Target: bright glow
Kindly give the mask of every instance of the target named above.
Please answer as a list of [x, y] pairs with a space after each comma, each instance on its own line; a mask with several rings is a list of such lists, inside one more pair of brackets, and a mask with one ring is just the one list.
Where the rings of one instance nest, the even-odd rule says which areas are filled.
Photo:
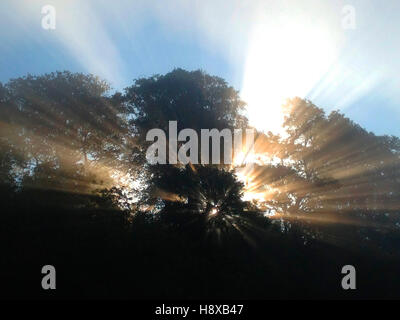
[[215, 207], [210, 210], [210, 215], [216, 215], [218, 213], [218, 209]]
[[250, 151], [244, 150], [237, 153], [235, 153], [233, 161], [233, 166], [239, 166], [254, 163], [257, 161], [256, 156], [253, 151]]
[[243, 196], [243, 200], [246, 201], [250, 201], [254, 200], [261, 201], [265, 201], [265, 194], [263, 193], [249, 192], [245, 192]]
[[305, 97], [323, 76], [334, 61], [336, 49], [333, 44], [332, 37], [329, 33], [325, 32], [322, 26], [312, 25], [303, 21], [282, 18], [278, 21], [269, 21], [256, 27], [253, 31], [247, 55], [243, 82], [242, 97], [248, 104], [248, 115], [250, 124], [261, 130], [272, 131], [281, 134], [283, 117], [280, 107], [287, 98], [296, 96]]

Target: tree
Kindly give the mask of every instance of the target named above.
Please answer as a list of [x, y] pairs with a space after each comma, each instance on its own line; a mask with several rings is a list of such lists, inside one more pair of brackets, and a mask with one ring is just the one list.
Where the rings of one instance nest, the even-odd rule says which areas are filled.
[[187, 212], [208, 213], [215, 207], [221, 214], [230, 210], [243, 210], [243, 204], [240, 198], [242, 184], [238, 182], [228, 166], [194, 165], [151, 165], [145, 162], [144, 153], [150, 144], [145, 138], [148, 131], [154, 128], [158, 128], [168, 132], [169, 121], [177, 121], [178, 131], [187, 128], [193, 129], [200, 135], [200, 129], [223, 129], [246, 128], [247, 120], [242, 114], [245, 104], [240, 99], [238, 92], [227, 85], [225, 81], [220, 78], [211, 76], [199, 71], [188, 72], [181, 69], [176, 69], [165, 75], [139, 79], [130, 87], [125, 92], [128, 108], [131, 113], [131, 133], [135, 136], [137, 147], [136, 151], [132, 156], [136, 164], [140, 161], [147, 174], [146, 182], [147, 188], [143, 193], [142, 198], [147, 205], [155, 205], [161, 198], [165, 206], [163, 212], [175, 210], [177, 206], [184, 207]]
[[[285, 115], [284, 125], [285, 133], [284, 137], [263, 133], [256, 143], [256, 150], [265, 156], [278, 158], [278, 165], [266, 162], [255, 168], [251, 174], [263, 182], [259, 187], [269, 186], [274, 192], [264, 204], [271, 210], [287, 216], [288, 221], [296, 217], [304, 224], [317, 228], [315, 221], [341, 221], [345, 224], [351, 224], [357, 227], [357, 234], [361, 230], [360, 226], [372, 227], [376, 230], [381, 229], [392, 229], [399, 219], [398, 214], [400, 194], [399, 189], [400, 164], [399, 159], [399, 140], [395, 137], [384, 136], [380, 137], [368, 132], [337, 111], [333, 111], [327, 116], [324, 111], [309, 101], [298, 98], [287, 100], [283, 108]], [[341, 229], [336, 225], [336, 231]]]
[[114, 183], [111, 175], [114, 170], [122, 170], [123, 166], [120, 157], [126, 151], [127, 129], [121, 95], [117, 93], [111, 96], [109, 84], [97, 77], [64, 71], [38, 76], [29, 75], [25, 77], [11, 80], [4, 86], [1, 86], [1, 112], [5, 114], [2, 135], [3, 147], [7, 145], [15, 158], [14, 169], [19, 174], [20, 187], [34, 189], [66, 191], [81, 194], [89, 193], [102, 186], [110, 186]]

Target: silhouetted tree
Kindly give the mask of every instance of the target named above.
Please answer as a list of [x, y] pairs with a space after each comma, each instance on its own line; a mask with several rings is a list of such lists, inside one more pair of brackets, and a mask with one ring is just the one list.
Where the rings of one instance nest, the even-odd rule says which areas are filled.
[[222, 165], [218, 166], [190, 164], [185, 166], [180, 164], [152, 165], [146, 162], [144, 155], [148, 147], [153, 142], [147, 142], [145, 138], [149, 129], [158, 128], [168, 133], [169, 121], [177, 121], [177, 131], [187, 128], [195, 130], [200, 138], [200, 129], [225, 129], [246, 128], [247, 120], [242, 114], [245, 103], [241, 101], [237, 91], [227, 85], [225, 81], [220, 78], [211, 76], [201, 71], [188, 72], [181, 69], [176, 69], [163, 76], [158, 75], [148, 78], [137, 79], [132, 87], [126, 88], [126, 95], [128, 110], [132, 113], [131, 128], [138, 147], [133, 155], [135, 165], [141, 162], [143, 170], [147, 173], [146, 183], [148, 187], [143, 192], [142, 197], [148, 205], [154, 205], [161, 200], [164, 204], [163, 212], [177, 210], [177, 206], [191, 213], [208, 214], [213, 206], [221, 214], [230, 210], [239, 211], [243, 209], [243, 203], [240, 198], [241, 190], [241, 185], [227, 166]]
[[[319, 224], [314, 221], [341, 221], [345, 224], [353, 224], [358, 233], [363, 225], [378, 229], [388, 229], [394, 231], [399, 220], [398, 212], [400, 199], [399, 186], [400, 163], [398, 153], [399, 140], [395, 137], [380, 137], [368, 132], [335, 110], [327, 116], [323, 110], [317, 107], [309, 101], [298, 98], [290, 99], [283, 107], [285, 114], [284, 128], [286, 136], [282, 137], [270, 133], [261, 135], [255, 145], [258, 152], [271, 158], [276, 157], [279, 165], [263, 164], [255, 169], [252, 174], [274, 191], [270, 199], [264, 202], [268, 208], [293, 217], [308, 215], [308, 217], [300, 217], [300, 221], [315, 227]], [[364, 234], [362, 238], [370, 238]]]
[[121, 95], [117, 93], [112, 96], [108, 95], [110, 88], [106, 82], [92, 75], [75, 74], [68, 72], [57, 72], [40, 76], [31, 76], [10, 80], [5, 86], [1, 86], [0, 109], [3, 115], [2, 148], [7, 148], [8, 152], [1, 152], [5, 156], [14, 158], [7, 163], [13, 167], [5, 168], [3, 172], [13, 173], [18, 182], [20, 188], [34, 190], [55, 190], [78, 194], [90, 193], [101, 186], [112, 186], [113, 180], [110, 174], [115, 170], [122, 169], [121, 155], [126, 151], [127, 129]]
[[[190, 72], [178, 69], [167, 74], [138, 79], [123, 93], [112, 94], [108, 84], [94, 76], [65, 72], [19, 78], [0, 85], [0, 236], [2, 258], [0, 262], [1, 297], [50, 297], [37, 283], [38, 266], [51, 262], [62, 270], [61, 284], [51, 296], [58, 298], [128, 297], [133, 298], [173, 297], [178, 298], [313, 298], [350, 297], [338, 285], [339, 267], [351, 263], [361, 270], [356, 277], [364, 288], [352, 293], [352, 297], [398, 297], [399, 244], [400, 140], [392, 136], [374, 136], [336, 111], [327, 114], [309, 101], [297, 98], [288, 101], [285, 108], [284, 135], [257, 132], [254, 162], [235, 167], [224, 165], [151, 165], [146, 161], [145, 152], [150, 143], [144, 138], [149, 129], [158, 128], [168, 131], [168, 121], [178, 121], [178, 129], [246, 128], [248, 124], [242, 113], [244, 105], [237, 92], [223, 80], [200, 71]], [[256, 196], [251, 201], [243, 201], [243, 196]], [[264, 213], [277, 214], [267, 220]]]

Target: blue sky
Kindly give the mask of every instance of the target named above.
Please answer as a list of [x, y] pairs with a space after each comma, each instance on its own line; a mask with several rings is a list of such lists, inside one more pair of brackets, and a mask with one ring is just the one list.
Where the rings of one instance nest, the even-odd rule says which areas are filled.
[[[240, 92], [244, 100], [248, 102], [248, 114], [251, 122], [260, 129], [278, 131], [281, 118], [280, 105], [285, 98], [297, 95], [308, 98], [327, 111], [338, 109], [368, 130], [380, 134], [394, 134], [400, 136], [400, 80], [398, 75], [400, 71], [400, 1], [343, 1], [289, 0], [275, 1], [259, 0], [249, 1], [133, 0], [43, 1], [1, 0], [0, 8], [0, 81], [6, 82], [11, 78], [32, 74], [41, 74], [58, 70], [93, 73], [107, 79], [117, 91], [130, 85], [135, 78], [171, 71], [175, 66], [190, 70], [201, 69], [224, 78]], [[43, 5], [53, 5], [56, 10], [56, 30], [44, 30], [41, 25]], [[343, 24], [354, 18], [354, 29], [343, 28]]]

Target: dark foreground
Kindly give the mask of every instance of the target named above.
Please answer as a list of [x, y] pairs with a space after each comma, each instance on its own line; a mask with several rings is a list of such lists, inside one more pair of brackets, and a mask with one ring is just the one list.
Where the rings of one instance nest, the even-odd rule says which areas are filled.
[[[309, 242], [306, 246], [297, 234], [282, 234], [268, 223], [262, 230], [253, 230], [251, 238], [243, 237], [240, 232], [224, 231], [219, 239], [214, 233], [206, 236], [204, 232], [195, 228], [188, 230], [169, 228], [160, 223], [147, 221], [144, 217], [137, 217], [133, 223], [129, 223], [124, 215], [117, 211], [75, 210], [40, 208], [14, 207], [1, 214], [0, 234], [1, 252], [1, 275], [0, 298], [32, 298], [36, 299], [61, 298], [85, 299], [89, 298], [170, 299], [193, 299], [206, 298], [239, 299], [292, 298], [309, 299], [344, 298], [348, 299], [371, 298], [400, 298], [400, 283], [399, 279], [400, 261], [393, 256], [339, 246], [317, 241]], [[357, 272], [357, 289], [345, 291], [341, 287], [341, 267], [348, 264], [355, 265]], [[45, 291], [41, 287], [41, 267], [47, 264], [54, 265], [57, 273], [57, 289]]]

